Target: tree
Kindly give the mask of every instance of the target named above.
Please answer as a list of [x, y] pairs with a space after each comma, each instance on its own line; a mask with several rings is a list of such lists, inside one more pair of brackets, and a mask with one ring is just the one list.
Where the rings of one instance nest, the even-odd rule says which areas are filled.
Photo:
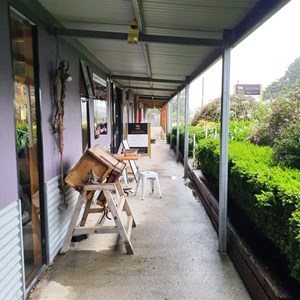
[[286, 70], [285, 75], [278, 80], [272, 83], [265, 89], [264, 94], [264, 98], [265, 100], [274, 99], [276, 98], [287, 89], [296, 89], [300, 88], [300, 57], [299, 57], [295, 59], [293, 63], [289, 65], [288, 69]]

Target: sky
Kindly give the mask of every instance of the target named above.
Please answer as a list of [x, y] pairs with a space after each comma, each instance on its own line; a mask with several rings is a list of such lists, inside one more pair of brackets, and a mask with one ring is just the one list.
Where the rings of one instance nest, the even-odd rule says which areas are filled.
[[[250, 35], [231, 51], [231, 75], [230, 80], [231, 90], [233, 92], [234, 84], [238, 83], [243, 84], [262, 84], [264, 88], [284, 75], [289, 65], [298, 57], [300, 57], [300, 18], [299, 14], [300, 10], [300, 0], [292, 0]], [[221, 76], [222, 66], [221, 60], [190, 84], [190, 109], [192, 113], [196, 110], [201, 107], [203, 92], [203, 100], [204, 104], [220, 96], [221, 94]], [[202, 84], [204, 80], [204, 90], [202, 93]]]

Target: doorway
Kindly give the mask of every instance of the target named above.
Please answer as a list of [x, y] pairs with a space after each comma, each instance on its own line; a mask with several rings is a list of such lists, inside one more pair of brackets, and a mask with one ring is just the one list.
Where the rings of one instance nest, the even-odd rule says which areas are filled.
[[123, 131], [122, 102], [122, 96], [123, 98], [122, 90], [113, 84], [112, 85], [112, 151], [113, 153], [117, 153], [120, 144], [123, 138]]
[[21, 199], [22, 207], [23, 247], [24, 252], [25, 274], [25, 280], [27, 289], [37, 276], [42, 267], [45, 260], [45, 249], [42, 247], [44, 235], [42, 230], [43, 208], [42, 201], [43, 189], [41, 174], [43, 174], [42, 165], [42, 152], [40, 122], [40, 118], [39, 91], [37, 82], [36, 41], [36, 27], [28, 20], [11, 9], [10, 16], [11, 43], [14, 87], [15, 122], [16, 134], [16, 143], [19, 197]]

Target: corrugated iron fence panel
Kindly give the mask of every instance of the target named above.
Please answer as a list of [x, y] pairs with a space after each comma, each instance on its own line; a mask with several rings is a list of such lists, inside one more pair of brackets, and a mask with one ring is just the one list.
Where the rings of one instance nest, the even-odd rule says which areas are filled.
[[14, 202], [0, 211], [0, 287], [0, 299], [23, 299], [24, 297], [25, 286], [24, 277], [24, 266], [22, 234], [21, 211], [20, 200]]
[[64, 211], [59, 211], [58, 207], [62, 200], [59, 187], [59, 177], [56, 177], [46, 183], [46, 190], [47, 205], [48, 221], [47, 225], [48, 239], [48, 246], [49, 262], [51, 262], [60, 250], [64, 238], [72, 215], [78, 195], [78, 192], [71, 188], [67, 188], [66, 195], [66, 200], [68, 204], [68, 208]]

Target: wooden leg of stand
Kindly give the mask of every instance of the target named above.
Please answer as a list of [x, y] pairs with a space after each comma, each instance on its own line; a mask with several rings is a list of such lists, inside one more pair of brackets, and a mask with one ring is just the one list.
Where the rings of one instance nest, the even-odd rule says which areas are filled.
[[123, 224], [119, 214], [118, 211], [118, 210], [114, 202], [114, 200], [110, 191], [104, 190], [103, 192], [110, 210], [115, 222], [119, 233], [121, 238], [123, 241], [128, 255], [130, 255], [134, 254], [132, 245], [130, 241], [129, 237]]
[[80, 226], [85, 226], [85, 225], [89, 212], [91, 206], [92, 200], [90, 200], [86, 202], [85, 210], [84, 211], [80, 224]]
[[136, 227], [136, 223], [133, 216], [127, 201], [127, 199], [125, 199], [125, 201], [123, 209], [126, 213], [128, 217], [131, 216], [133, 220], [132, 221], [132, 227]]
[[69, 245], [71, 241], [75, 226], [77, 224], [81, 209], [83, 205], [86, 200], [86, 196], [87, 192], [85, 191], [81, 193], [80, 193], [71, 219], [70, 222], [64, 241], [61, 248], [60, 253], [62, 254], [66, 253], [69, 247]]
[[128, 216], [132, 216], [133, 220], [132, 226], [135, 227], [136, 227], [136, 224], [132, 214], [131, 210], [129, 206], [126, 198], [122, 187], [120, 182], [118, 180], [115, 184], [117, 188], [117, 189], [119, 192], [119, 194], [125, 198], [125, 201], [123, 207], [123, 211], [125, 211], [127, 215]]

